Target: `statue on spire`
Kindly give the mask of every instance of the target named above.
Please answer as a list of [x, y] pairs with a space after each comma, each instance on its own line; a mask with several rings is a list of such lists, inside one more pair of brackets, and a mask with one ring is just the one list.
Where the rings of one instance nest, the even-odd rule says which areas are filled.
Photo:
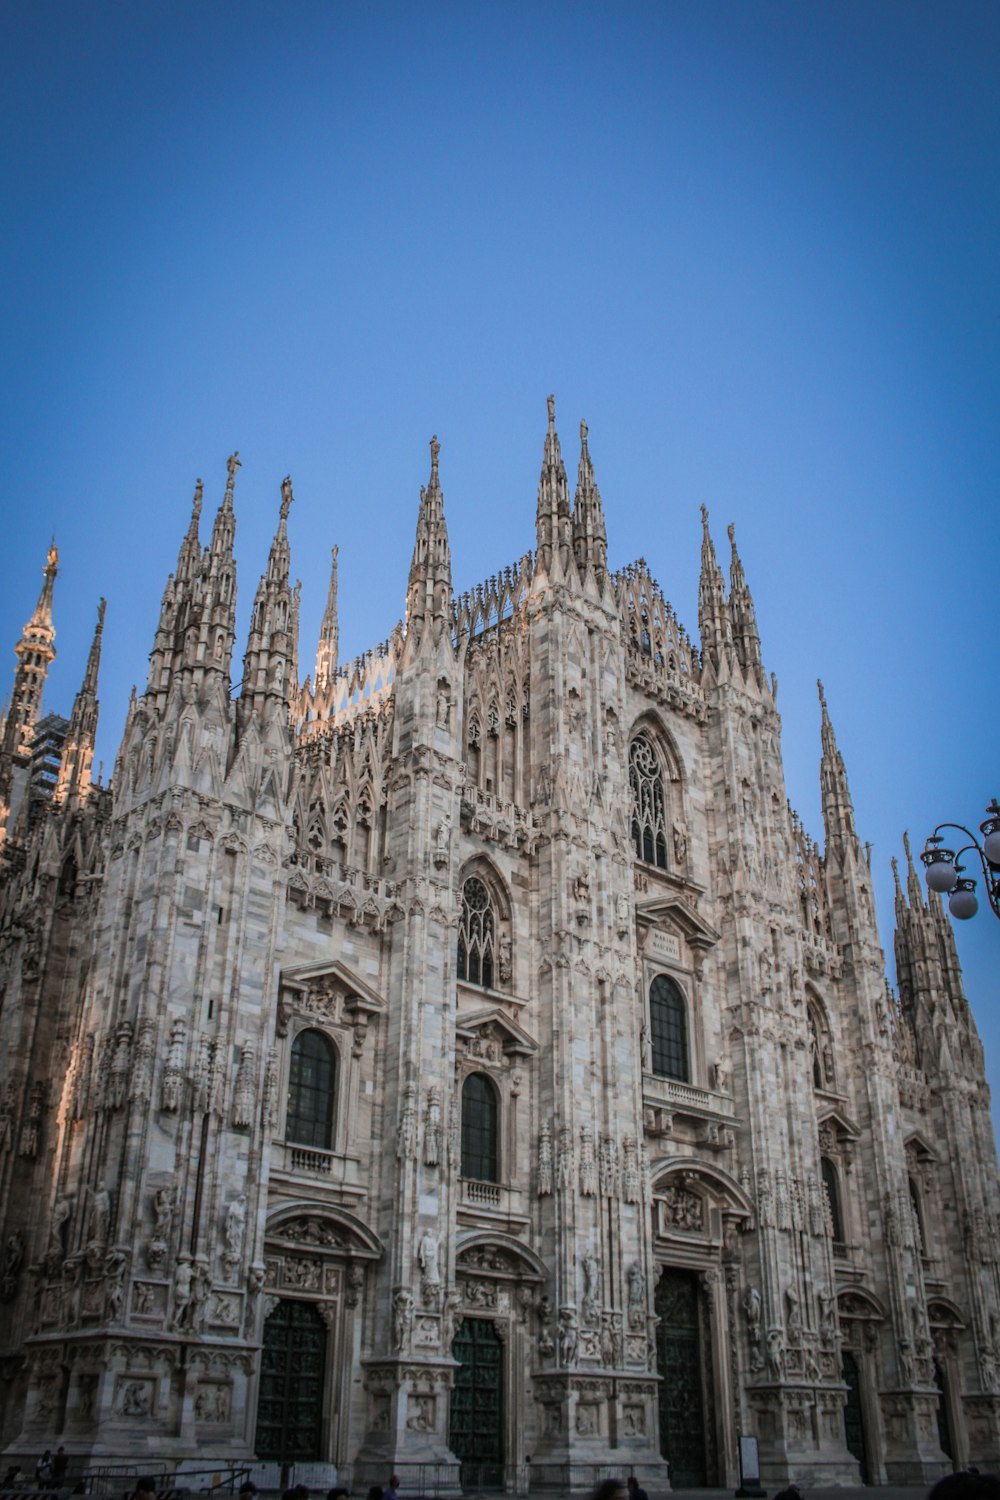
[[431, 468], [432, 478], [437, 474], [438, 468], [438, 462], [440, 451], [440, 444], [435, 434], [430, 440]]
[[287, 520], [290, 507], [293, 499], [292, 486], [290, 475], [285, 477], [281, 484], [281, 491], [282, 499], [280, 509], [280, 520]]

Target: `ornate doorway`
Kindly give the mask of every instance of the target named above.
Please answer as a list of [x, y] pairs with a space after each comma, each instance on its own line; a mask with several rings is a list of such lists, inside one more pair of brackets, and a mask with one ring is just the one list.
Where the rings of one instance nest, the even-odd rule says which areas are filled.
[[321, 1428], [327, 1331], [314, 1303], [282, 1298], [264, 1322], [255, 1449], [259, 1457], [280, 1462], [314, 1460], [321, 1458]]
[[842, 1376], [847, 1389], [844, 1411], [845, 1440], [847, 1449], [859, 1463], [861, 1482], [867, 1485], [870, 1481], [867, 1467], [860, 1372], [855, 1356], [849, 1351], [843, 1351]]
[[711, 1387], [710, 1354], [702, 1326], [702, 1311], [697, 1272], [667, 1268], [663, 1272], [656, 1289], [655, 1308], [660, 1320], [657, 1332], [658, 1369], [663, 1381], [660, 1391], [660, 1450], [668, 1465], [671, 1488], [703, 1487], [708, 1484], [706, 1393]]
[[450, 1404], [449, 1445], [461, 1463], [462, 1486], [503, 1487], [503, 1346], [490, 1320], [466, 1317], [457, 1329], [452, 1346], [452, 1355], [460, 1363], [455, 1375]]

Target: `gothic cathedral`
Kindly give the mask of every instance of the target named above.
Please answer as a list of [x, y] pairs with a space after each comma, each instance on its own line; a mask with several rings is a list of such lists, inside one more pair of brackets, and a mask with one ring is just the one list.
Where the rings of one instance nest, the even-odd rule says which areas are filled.
[[24, 631], [0, 747], [0, 1437], [12, 1456], [60, 1444], [81, 1460], [140, 1453], [150, 1466], [252, 1460], [259, 1482], [278, 1484], [281, 1464], [359, 1488], [396, 1470], [412, 1493], [457, 1492], [462, 1485], [569, 1493], [616, 1469], [654, 1488], [737, 1485], [742, 1439], [757, 1438], [764, 1481], [924, 1483], [958, 1463], [1000, 1464], [1000, 1197], [982, 1054], [941, 901], [924, 896], [909, 856], [896, 893], [897, 999], [887, 985], [866, 856], [821, 688], [823, 846], [807, 835], [785, 797], [775, 679], [765, 674], [752, 599], [733, 537], [728, 589], [704, 515], [697, 646], [686, 633], [642, 559], [613, 573], [585, 424], [572, 500], [550, 400], [533, 551], [468, 593], [454, 594], [436, 439], [419, 507], [404, 625], [347, 667], [338, 662], [336, 554], [313, 676], [298, 679], [298, 589], [290, 583], [288, 479], [240, 670], [235, 673], [235, 454], [207, 546], [199, 538], [202, 485], [164, 593], [145, 692], [133, 696], [110, 784], [92, 777], [103, 609], [71, 718], [42, 714], [58, 558], [52, 549], [38, 606]]

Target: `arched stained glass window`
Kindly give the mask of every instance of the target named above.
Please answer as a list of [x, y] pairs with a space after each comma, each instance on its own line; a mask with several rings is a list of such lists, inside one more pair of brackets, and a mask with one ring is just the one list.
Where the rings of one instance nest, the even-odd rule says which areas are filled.
[[650, 740], [645, 735], [638, 735], [632, 742], [629, 752], [629, 773], [632, 798], [632, 839], [637, 858], [662, 869], [667, 869], [667, 853], [665, 799], [663, 774], [659, 759]]
[[490, 989], [494, 986], [496, 930], [496, 919], [487, 886], [478, 877], [469, 877], [463, 887], [462, 908], [457, 957], [458, 979]]
[[844, 1244], [844, 1236], [837, 1171], [832, 1162], [826, 1157], [821, 1157], [821, 1175], [829, 1209], [833, 1241]]
[[461, 1174], [464, 1178], [492, 1182], [498, 1181], [498, 1109], [495, 1089], [487, 1077], [480, 1073], [472, 1073], [465, 1080], [462, 1092]]
[[287, 1142], [323, 1150], [331, 1150], [336, 1076], [336, 1054], [332, 1043], [317, 1030], [304, 1030], [296, 1037], [291, 1050], [285, 1132]]
[[650, 1030], [651, 1034], [653, 1073], [658, 1076], [689, 1082], [689, 1068], [686, 1006], [684, 998], [677, 984], [666, 975], [659, 975], [653, 980], [650, 991]]

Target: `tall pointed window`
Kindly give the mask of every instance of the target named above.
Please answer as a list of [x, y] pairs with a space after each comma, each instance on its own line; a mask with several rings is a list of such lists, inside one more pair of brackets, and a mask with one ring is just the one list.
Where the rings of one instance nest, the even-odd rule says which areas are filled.
[[471, 877], [464, 882], [457, 958], [458, 978], [472, 984], [492, 988], [494, 984], [496, 933], [496, 917], [487, 887], [478, 877]]
[[629, 753], [629, 773], [632, 798], [632, 839], [637, 858], [660, 868], [667, 869], [667, 850], [664, 782], [661, 764], [651, 741], [640, 733], [632, 742]]
[[473, 1073], [466, 1078], [462, 1091], [462, 1106], [461, 1171], [463, 1178], [491, 1182], [498, 1182], [498, 1118], [497, 1096], [491, 1081], [482, 1073]]
[[335, 1092], [336, 1056], [332, 1043], [317, 1030], [300, 1031], [291, 1048], [285, 1136], [287, 1142], [323, 1150], [331, 1150]]
[[820, 1161], [822, 1181], [829, 1209], [832, 1237], [835, 1243], [844, 1243], [844, 1233], [837, 1171], [830, 1159], [824, 1156]]
[[653, 980], [650, 991], [650, 1030], [651, 1034], [653, 1073], [658, 1076], [689, 1082], [689, 1067], [686, 1010], [685, 1000], [677, 984], [666, 975], [659, 975]]

